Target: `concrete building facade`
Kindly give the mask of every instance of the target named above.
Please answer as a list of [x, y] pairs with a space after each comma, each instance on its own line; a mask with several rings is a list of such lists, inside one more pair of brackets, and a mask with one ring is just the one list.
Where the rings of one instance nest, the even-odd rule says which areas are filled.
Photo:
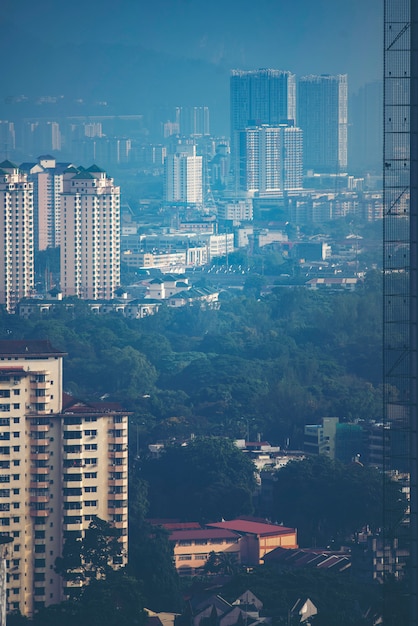
[[112, 299], [120, 281], [120, 190], [102, 169], [94, 165], [86, 170], [75, 171], [74, 175], [64, 180], [61, 207], [61, 230], [62, 242], [60, 255], [61, 263], [61, 288], [64, 296], [76, 296], [83, 299]]
[[3, 218], [0, 222], [0, 305], [4, 305], [7, 312], [12, 312], [20, 299], [30, 295], [34, 286], [34, 265], [33, 184], [27, 180], [27, 176], [12, 162], [5, 160], [0, 165], [0, 199], [3, 209]]
[[81, 537], [95, 516], [110, 522], [118, 529], [124, 552], [127, 547], [127, 416], [119, 407], [78, 403], [62, 392], [63, 353], [53, 348], [48, 341], [2, 341], [0, 343], [0, 533], [14, 539], [7, 549], [7, 611], [19, 611], [26, 616], [30, 616], [42, 607], [61, 602], [69, 592], [54, 569], [55, 559], [61, 555], [66, 537]]
[[304, 170], [313, 170], [317, 172], [338, 173], [347, 171], [348, 94], [347, 74], [339, 75], [309, 75], [300, 78], [298, 86], [298, 124], [303, 131], [304, 139]]

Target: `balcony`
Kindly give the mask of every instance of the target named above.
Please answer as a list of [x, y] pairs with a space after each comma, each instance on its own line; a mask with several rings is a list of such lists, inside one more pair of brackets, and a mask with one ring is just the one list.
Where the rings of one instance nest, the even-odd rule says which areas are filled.
[[32, 445], [41, 446], [48, 446], [49, 444], [49, 438], [41, 439], [36, 438], [38, 439], [31, 438], [31, 440], [30, 440]]
[[49, 502], [49, 494], [45, 495], [30, 495], [29, 500], [30, 500], [30, 504], [44, 503], [45, 504]]
[[48, 432], [49, 430], [49, 424], [31, 424], [30, 428], [30, 432], [33, 433], [38, 432]]
[[49, 460], [49, 452], [47, 451], [45, 452], [38, 452], [40, 453], [32, 452], [30, 454], [30, 459], [34, 461], [45, 461]]
[[109, 451], [108, 456], [109, 459], [127, 459], [128, 455], [128, 453], [127, 448], [126, 450], [116, 451]]
[[30, 515], [31, 517], [40, 518], [44, 518], [48, 517], [49, 513], [49, 509], [41, 509], [41, 510], [34, 508], [30, 508]]
[[35, 467], [33, 466], [30, 468], [31, 474], [36, 475], [45, 475], [49, 474], [49, 467]]
[[[48, 489], [49, 487], [49, 481], [31, 481], [30, 484], [30, 489]], [[33, 473], [32, 469], [31, 472]]]
[[34, 405], [37, 403], [41, 403], [45, 404], [50, 402], [51, 398], [52, 397], [48, 394], [49, 395], [38, 396], [33, 393], [33, 390], [31, 390], [30, 399], [30, 403]]

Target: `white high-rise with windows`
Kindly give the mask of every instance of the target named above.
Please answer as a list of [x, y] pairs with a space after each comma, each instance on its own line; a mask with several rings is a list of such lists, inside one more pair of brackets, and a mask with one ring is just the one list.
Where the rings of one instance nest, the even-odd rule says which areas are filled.
[[120, 285], [120, 190], [102, 169], [94, 165], [85, 170], [74, 171], [74, 175], [64, 179], [63, 192], [61, 196], [61, 288], [64, 296], [76, 296], [83, 299], [111, 299], [115, 297], [115, 289]]
[[201, 204], [203, 200], [203, 173], [202, 156], [196, 156], [196, 146], [191, 143], [179, 143], [175, 148], [175, 152], [167, 154], [164, 166], [165, 183], [164, 190], [164, 200], [169, 203], [194, 204]]
[[250, 127], [239, 132], [239, 138], [235, 163], [235, 170], [238, 174], [239, 189], [252, 194], [267, 195], [282, 194], [287, 191], [301, 189], [303, 185], [303, 144], [302, 131], [297, 127], [285, 125], [271, 126]]
[[110, 523], [118, 530], [123, 555], [111, 563], [115, 568], [125, 562], [128, 537], [127, 501], [128, 479], [128, 419], [127, 414], [114, 404], [80, 402], [62, 392], [63, 353], [53, 348], [48, 341], [12, 341], [0, 340], [0, 533], [14, 541], [6, 546], [7, 590], [7, 610], [29, 616], [45, 606], [58, 603], [71, 594], [73, 586], [62, 579], [54, 570], [55, 560], [62, 555], [66, 538], [82, 538], [95, 516]]
[[33, 184], [29, 182], [26, 175], [12, 162], [5, 160], [0, 165], [0, 198], [2, 214], [0, 221], [0, 305], [4, 305], [7, 312], [13, 312], [15, 307], [19, 300], [30, 295], [34, 286], [34, 263]]

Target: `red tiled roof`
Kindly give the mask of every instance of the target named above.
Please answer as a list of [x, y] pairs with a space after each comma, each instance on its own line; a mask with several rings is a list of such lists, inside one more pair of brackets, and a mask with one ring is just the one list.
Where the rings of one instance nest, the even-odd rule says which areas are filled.
[[241, 533], [259, 535], [259, 536], [280, 535], [295, 533], [295, 529], [277, 525], [249, 520], [240, 519], [230, 520], [231, 521], [207, 524], [208, 527], [222, 528]]
[[0, 372], [4, 373], [17, 374], [25, 374], [25, 371], [23, 367], [16, 367], [10, 366], [8, 367], [0, 367]]
[[226, 529], [219, 529], [198, 529], [176, 530], [171, 533], [169, 537], [170, 541], [174, 541], [204, 539], [236, 539], [240, 536], [236, 533]]

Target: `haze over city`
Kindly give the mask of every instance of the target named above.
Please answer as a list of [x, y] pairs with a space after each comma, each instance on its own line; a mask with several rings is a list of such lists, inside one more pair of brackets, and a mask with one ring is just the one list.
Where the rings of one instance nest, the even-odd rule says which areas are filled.
[[418, 128], [413, 55], [418, 49], [418, 6], [414, 17], [415, 0], [148, 0], [72, 0], [3, 0], [0, 16], [0, 51], [6, 69], [0, 83], [0, 572], [0, 626], [35, 626], [331, 626], [407, 626], [417, 626], [417, 505], [416, 376], [416, 237], [412, 237], [418, 194], [415, 171]]
[[216, 1], [159, 0], [152, 2], [124, 0], [118, 3], [76, 0], [70, 4], [45, 0], [37, 3], [4, 1], [0, 18], [0, 50], [8, 65], [0, 90], [2, 97], [24, 94], [28, 96], [57, 95], [86, 99], [91, 102], [106, 101], [114, 113], [141, 113], [151, 105], [210, 105], [214, 133], [228, 134], [228, 79], [230, 69], [278, 68], [298, 74], [348, 74], [350, 92], [354, 93], [365, 83], [381, 79], [382, 6], [379, 0], [360, 1], [324, 0], [314, 3], [304, 0], [289, 2], [237, 0]]

